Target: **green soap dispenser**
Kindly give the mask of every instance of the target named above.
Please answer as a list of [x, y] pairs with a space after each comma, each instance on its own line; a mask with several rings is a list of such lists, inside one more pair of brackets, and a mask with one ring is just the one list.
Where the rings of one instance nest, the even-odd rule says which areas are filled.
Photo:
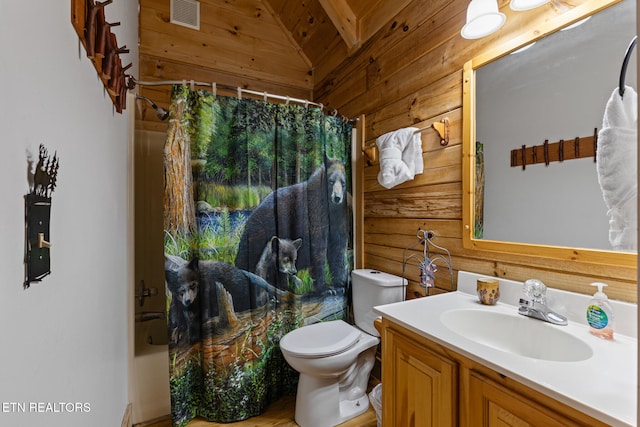
[[612, 307], [608, 301], [608, 296], [601, 290], [608, 284], [597, 282], [590, 284], [593, 286], [597, 286], [598, 290], [588, 305], [586, 313], [587, 321], [590, 327], [590, 332], [594, 335], [604, 339], [612, 340], [614, 335], [614, 312]]

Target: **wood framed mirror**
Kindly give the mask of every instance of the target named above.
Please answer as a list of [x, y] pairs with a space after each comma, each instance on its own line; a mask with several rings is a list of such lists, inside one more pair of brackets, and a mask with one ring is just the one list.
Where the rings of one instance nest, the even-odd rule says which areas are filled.
[[[601, 247], [594, 248], [587, 246], [553, 243], [549, 244], [537, 242], [532, 243], [524, 239], [515, 238], [510, 241], [488, 238], [478, 238], [475, 231], [476, 205], [476, 122], [477, 115], [476, 84], [476, 71], [497, 61], [510, 53], [547, 37], [563, 28], [596, 14], [622, 2], [618, 0], [590, 0], [552, 18], [543, 20], [523, 33], [495, 47], [491, 46], [484, 52], [465, 64], [463, 70], [463, 245], [465, 249], [500, 252], [551, 259], [559, 261], [570, 261], [579, 263], [636, 268], [637, 264], [637, 252], [627, 252], [615, 251]], [[530, 141], [526, 138], [518, 138], [510, 143], [514, 149], [526, 144], [530, 146], [542, 144], [542, 140]], [[624, 49], [614, 52], [619, 60], [614, 62], [619, 71], [625, 53]], [[617, 82], [616, 78], [608, 80], [609, 95]], [[529, 219], [517, 216], [523, 228], [528, 226]], [[503, 150], [504, 162], [509, 162], [509, 150]], [[503, 123], [498, 122], [491, 126], [502, 127]], [[539, 126], [544, 126], [544, 120], [538, 120]], [[602, 125], [602, 115], [596, 126]], [[550, 223], [546, 226], [553, 228], [556, 224]], [[545, 164], [533, 166], [545, 168]], [[581, 108], [578, 102], [575, 108]]]

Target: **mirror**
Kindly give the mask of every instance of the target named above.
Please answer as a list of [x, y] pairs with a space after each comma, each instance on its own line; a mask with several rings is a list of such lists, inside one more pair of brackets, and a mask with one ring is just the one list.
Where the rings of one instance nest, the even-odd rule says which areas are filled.
[[[636, 253], [612, 252], [609, 240], [609, 219], [598, 179], [593, 156], [554, 162], [545, 167], [543, 144], [547, 139], [557, 161], [559, 140], [564, 139], [572, 151], [575, 137], [580, 137], [583, 156], [593, 147], [594, 128], [600, 128], [606, 103], [617, 84], [625, 51], [636, 30], [635, 0], [587, 2], [565, 13], [541, 23], [537, 28], [469, 61], [464, 68], [463, 132], [464, 186], [464, 244], [466, 248], [503, 251], [548, 257], [618, 265], [636, 266]], [[535, 146], [539, 163], [513, 167], [514, 155], [520, 159], [523, 144], [531, 150]], [[636, 53], [627, 67], [626, 85], [636, 87]], [[481, 143], [484, 176], [476, 175], [476, 141]], [[579, 26], [565, 31], [557, 31], [586, 17], [592, 16]], [[484, 198], [476, 198], [476, 183], [484, 182]], [[482, 212], [483, 224], [476, 229], [474, 217]], [[530, 48], [517, 53], [509, 54], [523, 46]]]

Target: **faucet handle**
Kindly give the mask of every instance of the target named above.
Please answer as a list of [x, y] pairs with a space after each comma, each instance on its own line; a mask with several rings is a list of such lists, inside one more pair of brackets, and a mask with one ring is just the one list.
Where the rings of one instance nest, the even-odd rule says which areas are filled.
[[546, 302], [546, 292], [547, 288], [541, 280], [535, 279], [528, 279], [524, 284], [524, 291], [525, 297], [533, 301], [533, 302], [545, 304]]

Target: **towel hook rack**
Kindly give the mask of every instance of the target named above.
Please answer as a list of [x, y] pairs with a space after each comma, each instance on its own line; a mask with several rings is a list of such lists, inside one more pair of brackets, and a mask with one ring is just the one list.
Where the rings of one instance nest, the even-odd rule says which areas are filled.
[[[416, 129], [413, 134], [417, 134], [429, 129], [434, 129], [440, 137], [440, 145], [444, 147], [448, 145], [450, 138], [450, 122], [448, 117], [444, 117], [440, 122], [435, 122], [428, 126]], [[378, 154], [376, 145], [373, 143], [367, 144], [363, 142], [361, 150], [368, 164], [370, 165], [378, 163]]]
[[625, 82], [626, 72], [628, 64], [631, 54], [637, 43], [637, 34], [632, 40], [629, 45], [626, 52], [623, 62], [620, 75], [619, 84], [619, 94], [622, 99], [624, 94], [625, 88], [624, 90]]

